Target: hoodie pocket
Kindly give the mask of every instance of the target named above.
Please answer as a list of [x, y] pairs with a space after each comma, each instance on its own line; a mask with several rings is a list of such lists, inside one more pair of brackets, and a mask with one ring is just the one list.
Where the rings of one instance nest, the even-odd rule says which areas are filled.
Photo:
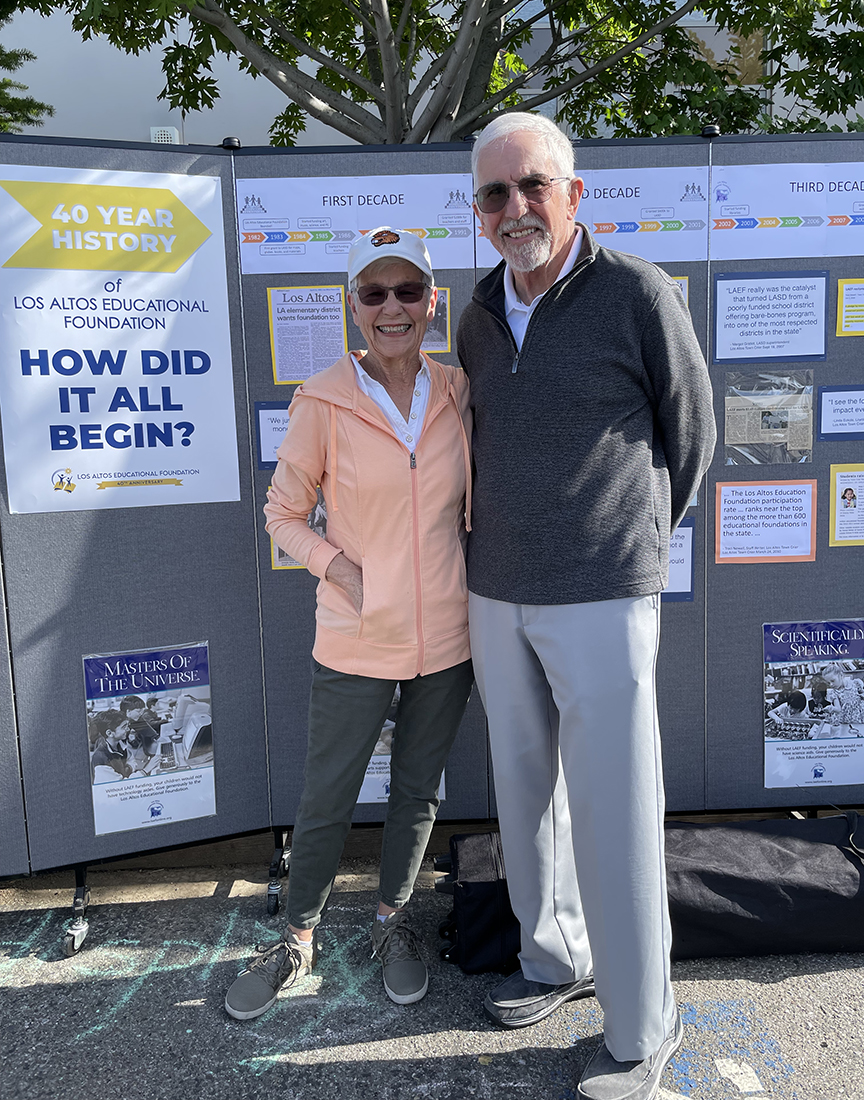
[[[361, 618], [357, 613], [349, 596], [340, 586], [323, 579], [318, 582], [316, 620], [323, 628], [348, 637], [357, 637], [360, 630]], [[365, 606], [365, 573], [364, 575], [364, 608]]]

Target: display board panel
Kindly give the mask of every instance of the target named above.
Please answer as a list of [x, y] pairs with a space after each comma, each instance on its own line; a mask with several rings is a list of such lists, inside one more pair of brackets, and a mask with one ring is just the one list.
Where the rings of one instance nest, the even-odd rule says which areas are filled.
[[[69, 510], [65, 484], [48, 503], [53, 510], [20, 514], [9, 510], [10, 468], [3, 468], [0, 514], [19, 741], [31, 866], [34, 870], [228, 835], [268, 825], [269, 814], [248, 421], [236, 250], [224, 245], [235, 237], [231, 158], [221, 152], [3, 141], [5, 177], [117, 189], [138, 189], [138, 199], [65, 202], [71, 221], [56, 226], [58, 234], [72, 233], [63, 279], [90, 278], [74, 235], [86, 204], [90, 218], [99, 206], [132, 223], [143, 208], [155, 222], [157, 208], [168, 211], [174, 178], [188, 182], [184, 197], [207, 193], [209, 205], [192, 212], [201, 225], [199, 247], [212, 249], [207, 294], [187, 294], [195, 241], [174, 273], [161, 274], [160, 299], [204, 300], [211, 322], [192, 331], [189, 311], [176, 326], [147, 330], [149, 361], [166, 369], [153, 380], [115, 376], [105, 356], [92, 381], [52, 371], [53, 388], [92, 390], [108, 381], [129, 390], [121, 416], [134, 450], [136, 423], [158, 418], [162, 441], [143, 432], [143, 453], [152, 460], [157, 481], [168, 453], [186, 453], [178, 436], [169, 452], [162, 422], [182, 418], [194, 407], [195, 434], [208, 417], [221, 424], [219, 461], [229, 463], [220, 488], [168, 505], [162, 489], [151, 485], [121, 486], [110, 508]], [[208, 642], [212, 715], [215, 812], [173, 821], [166, 798], [153, 797], [165, 810], [157, 823], [105, 832], [95, 822], [82, 658], [95, 654], [138, 654], [180, 646], [192, 638]], [[179, 682], [165, 695], [151, 669], [144, 679], [117, 688], [114, 702], [157, 695], [178, 723], [196, 690]], [[148, 745], [162, 767], [171, 736], [136, 736], [133, 706], [126, 706], [119, 736], [144, 765]], [[8, 455], [23, 422], [3, 398], [4, 446]], [[98, 271], [100, 282], [137, 280], [148, 278], [127, 265]], [[185, 409], [144, 412], [141, 389], [148, 388], [148, 404], [162, 403], [161, 387], [171, 389], [170, 403]], [[206, 357], [224, 379], [218, 392], [194, 384], [207, 376]], [[6, 341], [4, 374], [21, 373], [20, 355]], [[185, 782], [179, 768], [159, 789]], [[117, 316], [146, 316], [134, 303]], [[189, 747], [193, 760], [204, 744], [190, 736]], [[142, 255], [129, 238], [123, 257]], [[77, 366], [73, 356], [57, 362], [69, 372]], [[192, 358], [171, 355], [177, 349], [204, 353]], [[181, 721], [174, 747], [182, 744], [187, 728]], [[145, 220], [125, 233], [151, 230]], [[59, 276], [45, 271], [46, 286]], [[129, 355], [139, 374], [141, 360]], [[122, 494], [141, 494], [134, 503]]]
[[[854, 541], [832, 546], [832, 468], [862, 463], [862, 444], [855, 431], [820, 431], [816, 395], [824, 386], [833, 394], [860, 384], [860, 358], [843, 327], [838, 297], [861, 276], [859, 196], [848, 183], [864, 179], [864, 141], [854, 135], [824, 135], [819, 139], [745, 140], [729, 138], [712, 141], [711, 198], [711, 280], [763, 288], [739, 305], [738, 317], [770, 307], [784, 311], [787, 349], [769, 361], [729, 364], [722, 339], [712, 342], [711, 370], [720, 438], [707, 489], [714, 499], [715, 485], [761, 484], [811, 483], [816, 491], [812, 552], [750, 561], [709, 561], [707, 572], [707, 724], [706, 809], [727, 809], [860, 803], [864, 787], [848, 780], [855, 771], [811, 761], [812, 748], [787, 750], [809, 761], [810, 770], [777, 764], [777, 737], [766, 738], [767, 712], [788, 705], [773, 678], [781, 664], [772, 665], [772, 690], [767, 689], [762, 636], [767, 624], [821, 624], [860, 619], [864, 610], [858, 578], [864, 566], [861, 546]], [[812, 655], [791, 673], [790, 690], [817, 696], [826, 666], [843, 661], [845, 677], [864, 679], [864, 664], [852, 653]], [[760, 377], [762, 394], [751, 387], [748, 440], [724, 442], [724, 429], [730, 430], [728, 393], [731, 371]], [[832, 745], [830, 720], [821, 722], [818, 744], [837, 756], [842, 739]], [[809, 327], [788, 339], [796, 311]], [[711, 546], [716, 544], [715, 516], [708, 518]], [[748, 330], [759, 331], [760, 318], [748, 316]], [[759, 521], [799, 520], [779, 513]], [[813, 298], [824, 282], [824, 305]], [[812, 375], [809, 388], [801, 383], [805, 372]], [[760, 401], [759, 424], [751, 418]], [[799, 417], [792, 439], [792, 415]]]
[[[295, 387], [290, 379], [307, 377], [310, 359], [300, 338], [292, 345], [305, 374], [288, 367], [291, 351], [282, 356], [282, 370], [274, 368], [273, 312], [274, 288], [291, 287], [290, 298], [300, 298], [304, 288], [319, 298], [323, 287], [333, 299], [347, 290], [346, 252], [357, 233], [382, 225], [425, 230], [438, 285], [447, 289], [447, 312], [441, 323], [437, 348], [429, 354], [443, 362], [456, 365], [455, 334], [460, 314], [474, 287], [474, 221], [468, 200], [470, 149], [460, 146], [450, 149], [417, 148], [384, 150], [347, 148], [334, 152], [295, 150], [243, 151], [235, 156], [241, 254], [245, 248], [242, 279], [246, 336], [246, 356], [251, 401], [266, 409], [269, 402], [289, 401]], [[264, 527], [263, 511], [271, 470], [255, 471], [255, 510], [261, 581], [261, 603], [273, 823], [292, 824], [302, 790], [317, 581], [302, 568], [292, 568], [275, 552]], [[484, 715], [475, 692], [446, 768], [445, 794], [438, 816], [442, 818], [486, 818], [489, 814], [489, 774]], [[251, 207], [253, 198], [293, 223], [264, 230], [244, 224], [251, 216], [265, 216]], [[385, 806], [381, 802], [358, 803], [353, 820], [371, 822], [383, 820]], [[244, 237], [262, 231], [305, 234], [302, 241], [244, 241]], [[347, 349], [359, 349], [363, 341], [346, 306], [343, 312]], [[315, 301], [308, 306], [325, 330], [328, 341], [338, 336], [335, 314], [323, 315]], [[355, 205], [357, 196], [395, 197], [394, 203]], [[264, 245], [303, 247], [305, 251], [259, 254]], [[331, 203], [333, 196], [352, 196], [351, 207]], [[302, 210], [292, 203], [294, 194], [303, 196]], [[423, 209], [431, 209], [435, 217], [421, 217]], [[448, 325], [450, 350], [444, 350]]]

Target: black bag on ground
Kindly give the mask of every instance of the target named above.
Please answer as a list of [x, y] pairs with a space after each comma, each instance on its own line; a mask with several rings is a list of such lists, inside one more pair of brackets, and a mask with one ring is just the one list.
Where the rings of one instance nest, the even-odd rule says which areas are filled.
[[[667, 876], [674, 959], [823, 952], [864, 952], [864, 824], [855, 812], [815, 819], [782, 819], [705, 825], [670, 821], [665, 828]], [[441, 951], [442, 958], [459, 964], [465, 973], [512, 972], [519, 967], [520, 931], [509, 902], [499, 833], [456, 835], [450, 838], [450, 860], [436, 860], [436, 869], [449, 872], [436, 883], [436, 890], [453, 895], [453, 911], [438, 929], [450, 945]]]
[[864, 951], [864, 828], [855, 812], [815, 819], [783, 819], [710, 825], [671, 822], [666, 825], [666, 861], [674, 959], [795, 953]]
[[453, 895], [453, 909], [449, 916], [439, 927], [439, 931], [448, 944], [440, 953], [443, 960], [457, 963], [464, 972], [471, 974], [489, 972], [508, 974], [519, 968], [520, 930], [509, 901], [499, 832], [453, 835], [450, 839], [450, 860], [436, 859], [436, 870], [447, 870], [446, 877], [435, 882], [437, 891]]

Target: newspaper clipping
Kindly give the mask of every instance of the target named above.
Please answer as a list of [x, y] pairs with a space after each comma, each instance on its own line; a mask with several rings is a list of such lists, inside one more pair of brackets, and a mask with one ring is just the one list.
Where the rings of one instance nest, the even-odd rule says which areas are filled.
[[725, 396], [725, 465], [784, 464], [810, 462], [812, 454], [813, 422], [813, 370], [788, 372], [760, 372], [756, 374], [727, 372]]

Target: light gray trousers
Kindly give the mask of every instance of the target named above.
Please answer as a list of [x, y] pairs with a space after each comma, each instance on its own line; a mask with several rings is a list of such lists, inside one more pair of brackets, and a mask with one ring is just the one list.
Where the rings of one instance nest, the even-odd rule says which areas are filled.
[[674, 999], [670, 982], [671, 934], [666, 896], [663, 832], [664, 798], [654, 678], [659, 632], [659, 595], [566, 605], [517, 605], [472, 595], [469, 607], [474, 672], [488, 718], [498, 811], [511, 902], [522, 929], [521, 969], [529, 980], [560, 985], [594, 972], [608, 1049], [617, 1060], [640, 1060], [656, 1052], [674, 1023]]

